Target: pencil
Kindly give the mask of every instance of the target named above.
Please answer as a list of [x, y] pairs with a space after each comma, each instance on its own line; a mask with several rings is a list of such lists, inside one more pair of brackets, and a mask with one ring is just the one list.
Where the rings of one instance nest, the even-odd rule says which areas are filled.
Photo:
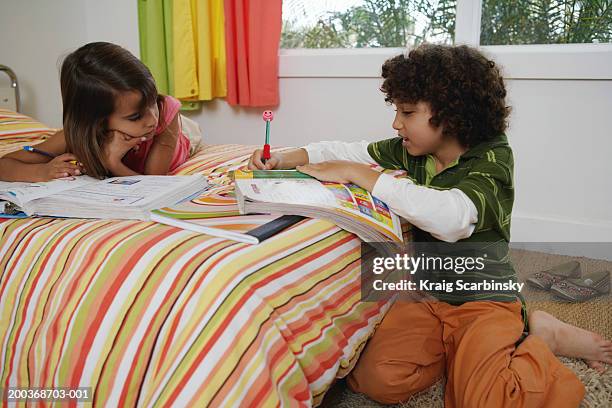
[[52, 154], [41, 150], [31, 146], [23, 146], [23, 150], [34, 153], [37, 153], [45, 156], [50, 158], [54, 158], [57, 156], [54, 154]]
[[273, 111], [263, 111], [263, 119], [266, 123], [265, 143], [263, 149], [262, 157], [261, 161], [265, 164], [271, 157], [269, 141], [270, 141], [270, 123], [273, 119]]
[[[54, 158], [58, 156], [57, 155], [41, 150], [31, 146], [24, 146], [23, 149], [24, 150], [29, 152], [36, 153], [43, 155], [50, 158]], [[76, 160], [71, 160], [70, 163], [75, 165], [78, 164]]]

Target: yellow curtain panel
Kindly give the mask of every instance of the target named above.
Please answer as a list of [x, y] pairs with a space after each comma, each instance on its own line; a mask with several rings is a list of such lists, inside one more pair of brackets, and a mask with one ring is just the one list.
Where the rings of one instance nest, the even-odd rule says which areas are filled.
[[[158, 84], [160, 92], [172, 94], [183, 102], [183, 108], [194, 109], [199, 107], [198, 101], [210, 100], [216, 97], [225, 97], [227, 93], [225, 37], [223, 0], [139, 0], [139, 25], [142, 60], [151, 70]], [[166, 84], [165, 88], [159, 85]]]

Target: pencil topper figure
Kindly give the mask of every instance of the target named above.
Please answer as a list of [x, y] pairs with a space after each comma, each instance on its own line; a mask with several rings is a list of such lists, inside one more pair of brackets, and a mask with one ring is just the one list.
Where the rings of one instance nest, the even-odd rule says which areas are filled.
[[263, 120], [266, 121], [272, 121], [274, 116], [272, 111], [271, 111], [268, 110], [263, 112]]

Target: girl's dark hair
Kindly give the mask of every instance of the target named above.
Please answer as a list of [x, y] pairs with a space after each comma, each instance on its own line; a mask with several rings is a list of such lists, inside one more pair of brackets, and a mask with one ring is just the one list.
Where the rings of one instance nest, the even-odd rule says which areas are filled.
[[384, 81], [381, 87], [387, 102], [409, 103], [428, 102], [432, 111], [431, 124], [436, 127], [443, 125], [443, 135], [456, 137], [465, 147], [471, 147], [483, 141], [494, 138], [505, 131], [510, 110], [505, 101], [506, 91], [503, 79], [496, 64], [475, 49], [464, 45], [456, 46], [425, 44], [413, 50], [407, 55], [399, 55], [387, 60], [382, 67], [382, 75]]
[[115, 98], [119, 92], [138, 91], [142, 94], [141, 110], [157, 102], [160, 110], [160, 118], [163, 118], [163, 97], [158, 94], [154, 80], [148, 68], [137, 58], [127, 50], [117, 45], [104, 42], [93, 42], [85, 45], [68, 55], [62, 63], [60, 79], [63, 107], [63, 128], [68, 151], [74, 154], [84, 166], [90, 176], [100, 178], [107, 176], [108, 172], [101, 159], [103, 146], [108, 136], [108, 117], [115, 111]]

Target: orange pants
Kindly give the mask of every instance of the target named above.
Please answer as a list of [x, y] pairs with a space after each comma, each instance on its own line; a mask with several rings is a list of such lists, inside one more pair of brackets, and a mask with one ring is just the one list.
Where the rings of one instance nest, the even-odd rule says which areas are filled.
[[538, 336], [529, 336], [516, 347], [524, 329], [520, 302], [469, 302], [459, 306], [454, 306], [441, 302], [395, 302], [369, 342], [348, 379], [348, 384], [354, 391], [363, 393], [382, 403], [395, 403], [406, 400], [412, 395], [429, 387], [445, 374], [447, 379], [445, 391], [445, 407], [578, 407], [584, 395], [584, 387], [575, 374], [561, 363]]

